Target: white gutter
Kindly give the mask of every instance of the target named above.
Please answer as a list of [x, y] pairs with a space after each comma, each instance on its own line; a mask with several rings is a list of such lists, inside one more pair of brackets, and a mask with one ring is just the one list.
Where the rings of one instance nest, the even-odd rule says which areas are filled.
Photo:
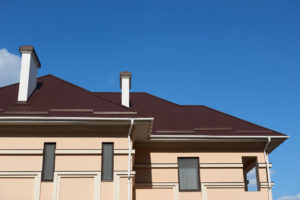
[[271, 137], [268, 137], [268, 140], [265, 147], [264, 152], [264, 156], [266, 164], [267, 172], [268, 189], [268, 200], [272, 200], [272, 193], [271, 178], [269, 164], [269, 160], [268, 156], [267, 149], [268, 148], [271, 141]]
[[131, 200], [131, 167], [132, 163], [131, 165], [132, 148], [132, 143], [131, 136], [134, 123], [134, 119], [131, 119], [130, 127], [128, 133], [128, 151], [129, 149], [128, 158], [128, 200]]
[[151, 135], [150, 139], [152, 140], [167, 139], [214, 139], [212, 138], [221, 139], [241, 139], [245, 138], [252, 139], [271, 138], [276, 138], [280, 139], [280, 138], [284, 139], [285, 138], [289, 138], [289, 136], [220, 136], [202, 135]]
[[150, 117], [148, 118], [117, 118], [109, 117], [111, 118], [105, 117], [107, 118], [99, 117], [48, 117], [50, 116], [44, 117], [38, 117], [20, 116], [11, 116], [9, 117], [0, 117], [0, 121], [5, 121], [22, 120], [22, 121], [26, 120], [30, 121], [28, 120], [34, 121], [32, 120], [41, 121], [59, 121], [63, 120], [72, 121], [97, 121], [101, 120], [106, 121], [112, 120], [121, 121], [135, 120], [136, 121], [153, 120], [155, 119]]

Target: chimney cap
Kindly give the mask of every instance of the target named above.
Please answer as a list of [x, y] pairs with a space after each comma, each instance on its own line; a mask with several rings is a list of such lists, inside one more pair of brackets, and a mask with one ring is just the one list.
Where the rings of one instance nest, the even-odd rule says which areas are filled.
[[131, 79], [131, 72], [125, 71], [124, 71], [120, 73], [120, 77], [127, 76], [129, 76]]
[[31, 45], [23, 45], [25, 46], [21, 46], [19, 47], [19, 51], [22, 55], [23, 52], [29, 52], [33, 53], [33, 55], [35, 58], [37, 62], [38, 66], [39, 69], [41, 66], [40, 60], [39, 59], [33, 46]]
[[131, 90], [131, 79], [132, 75], [131, 72], [127, 71], [124, 71], [120, 73], [120, 87], [122, 90], [122, 78], [125, 77], [129, 77], [129, 87]]

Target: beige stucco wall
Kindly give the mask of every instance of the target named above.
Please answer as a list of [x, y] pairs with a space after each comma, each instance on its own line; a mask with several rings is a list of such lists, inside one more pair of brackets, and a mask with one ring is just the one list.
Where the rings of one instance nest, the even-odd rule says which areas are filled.
[[0, 171], [41, 171], [42, 169], [42, 159], [43, 161], [42, 155], [0, 155]]
[[60, 187], [60, 192], [59, 197], [60, 195], [60, 200], [93, 200], [94, 198], [94, 178], [84, 178], [86, 177], [80, 178], [75, 178], [63, 177], [65, 178], [61, 178]]
[[[26, 137], [16, 132], [10, 136], [4, 136], [0, 137], [0, 185], [0, 199], [11, 200], [17, 199], [44, 200], [90, 199], [94, 200], [98, 190], [101, 199], [110, 200], [127, 200], [128, 194], [128, 179], [127, 175], [128, 165], [128, 141], [127, 137], [128, 127], [126, 127], [120, 133], [97, 131], [88, 132], [76, 130], [76, 138], [71, 133], [57, 132], [53, 135], [47, 133], [45, 137], [42, 133]], [[132, 158], [134, 162], [131, 180], [136, 180], [131, 186], [133, 199], [138, 200], [156, 199], [173, 200], [217, 200], [224, 194], [223, 200], [246, 200], [251, 199], [266, 200], [267, 191], [265, 187], [259, 192], [245, 192], [243, 186], [231, 187], [230, 183], [243, 183], [243, 172], [241, 167], [220, 167], [219, 164], [242, 164], [242, 156], [256, 156], [259, 163], [265, 163], [263, 152], [253, 151], [208, 151], [184, 145], [179, 148], [142, 147], [134, 146], [136, 153]], [[124, 153], [114, 153], [114, 180], [110, 182], [97, 181], [101, 173], [101, 153], [61, 153], [56, 155], [55, 164], [55, 177], [53, 182], [40, 182], [40, 178], [43, 162], [42, 150], [45, 142], [56, 142], [56, 150], [100, 150], [102, 142], [114, 142], [114, 150], [119, 150]], [[199, 170], [201, 182], [205, 188], [195, 192], [182, 192], [178, 190], [178, 174], [177, 157], [199, 157], [200, 164], [217, 164], [213, 167], [200, 167]], [[205, 183], [225, 183], [230, 184], [225, 188], [205, 187]], [[266, 182], [266, 169], [262, 166], [259, 170], [260, 182]], [[40, 150], [40, 153], [2, 153], [8, 150], [21, 152], [25, 150]], [[8, 172], [17, 173], [19, 176], [1, 176]], [[206, 189], [206, 199], [203, 198], [203, 189]], [[146, 165], [139, 168], [139, 164]], [[38, 198], [34, 199], [37, 193]]]
[[101, 199], [106, 199], [111, 200], [109, 199], [114, 199], [114, 186], [113, 182], [102, 182], [101, 185]]
[[266, 189], [264, 189], [260, 192], [246, 192], [242, 189], [244, 188], [211, 188], [207, 189], [207, 198], [210, 200], [232, 200], [236, 199], [249, 200], [266, 200], [268, 199], [268, 195]]
[[[243, 199], [247, 200], [254, 199], [268, 200], [267, 188], [263, 187], [261, 191], [251, 192], [246, 192], [244, 188], [244, 182], [242, 162], [242, 157], [257, 157], [258, 163], [265, 163], [263, 152], [239, 152], [232, 149], [221, 151], [223, 152], [206, 152], [203, 149], [199, 150], [196, 148], [182, 148], [176, 151], [176, 148], [170, 147], [169, 149], [165, 147], [156, 149], [155, 148], [143, 147], [140, 146], [136, 148], [135, 165], [134, 169], [136, 172], [136, 200], [144, 199], [147, 194], [154, 194], [160, 188], [166, 187], [162, 183], [167, 183], [178, 187], [178, 169], [177, 161], [178, 157], [199, 157], [199, 170], [201, 185], [202, 186], [201, 191], [188, 192], [175, 190], [178, 192], [177, 197], [172, 199], [183, 200], [201, 199], [206, 200], [238, 200]], [[266, 183], [266, 167], [259, 167], [259, 178], [261, 183]], [[147, 188], [143, 187], [146, 183], [150, 186]], [[220, 184], [217, 186], [212, 186], [208, 184]], [[202, 193], [204, 189], [206, 192]]]
[[1, 177], [0, 180], [0, 199], [3, 200], [21, 200], [19, 199], [26, 200], [32, 200], [34, 196], [34, 179], [32, 178], [12, 178], [14, 177], [9, 178], [5, 178]]
[[[73, 127], [74, 135], [71, 130], [61, 132], [56, 129], [51, 130], [43, 129], [38, 132], [35, 129], [32, 134], [29, 130], [11, 131], [11, 133], [2, 131], [0, 126], [0, 133], [3, 133], [0, 137], [0, 200], [57, 200], [66, 200], [70, 199], [75, 200], [90, 200], [98, 199], [97, 193], [101, 199], [114, 200], [116, 195], [116, 189], [121, 195], [122, 199], [127, 198], [127, 178], [119, 178], [120, 175], [115, 174], [113, 181], [107, 182], [100, 181], [101, 171], [101, 148], [103, 142], [113, 142], [115, 151], [114, 158], [114, 172], [122, 174], [127, 174], [128, 166], [128, 126], [109, 130], [106, 126], [105, 130], [100, 130], [94, 129], [90, 132], [88, 128], [84, 128], [80, 131]], [[53, 182], [45, 182], [41, 181], [41, 175], [43, 163], [43, 150], [45, 142], [56, 142], [56, 151], [63, 150], [67, 153], [62, 153], [56, 154], [55, 161], [55, 173]], [[88, 150], [92, 150], [92, 153], [84, 153]], [[9, 177], [6, 173], [10, 173]]]
[[40, 200], [53, 200], [53, 193], [54, 187], [53, 189], [54, 185], [53, 182], [42, 182], [41, 184], [41, 188], [40, 192], [41, 190], [40, 196]]
[[174, 196], [173, 189], [171, 188], [154, 189], [152, 188], [137, 188], [136, 191], [136, 199], [151, 200], [174, 200]]
[[56, 142], [57, 144], [56, 148], [59, 149], [101, 149], [101, 146], [102, 142], [114, 142], [115, 147], [119, 148], [120, 149], [128, 149], [128, 141], [127, 137], [119, 138], [107, 137], [103, 138], [97, 137], [87, 137], [81, 136], [83, 137], [49, 137], [45, 138], [27, 137], [28, 138], [15, 137], [1, 138], [0, 143], [0, 149], [43, 149], [45, 141], [46, 142]]
[[182, 200], [202, 200], [201, 192], [179, 192], [179, 199]]

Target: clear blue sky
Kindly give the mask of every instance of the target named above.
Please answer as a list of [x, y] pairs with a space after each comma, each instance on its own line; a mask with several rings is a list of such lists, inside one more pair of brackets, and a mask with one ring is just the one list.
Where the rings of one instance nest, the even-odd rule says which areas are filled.
[[275, 200], [286, 195], [295, 195], [299, 193], [300, 165], [299, 153], [300, 149], [300, 6], [300, 0], [268, 1], [255, 0], [183, 1], [172, 0], [130, 1], [73, 1], [69, 0], [51, 1], [39, 1], [35, 0], [21, 1], [1, 0], [0, 5], [0, 49], [5, 48], [11, 53], [18, 55], [18, 46], [27, 44], [34, 45], [41, 61], [42, 65], [39, 75], [52, 74], [93, 91], [119, 91], [119, 71], [128, 70], [133, 73], [133, 91], [145, 91], [180, 104], [203, 104], [272, 129], [288, 134], [292, 137], [271, 154], [274, 172], [271, 178], [275, 181], [274, 194]]

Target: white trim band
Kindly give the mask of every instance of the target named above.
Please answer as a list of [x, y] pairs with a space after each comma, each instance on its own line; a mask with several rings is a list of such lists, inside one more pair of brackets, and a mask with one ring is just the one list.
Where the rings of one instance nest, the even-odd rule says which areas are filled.
[[[100, 149], [56, 149], [55, 154], [58, 155], [82, 155], [93, 154], [98, 155], [102, 154], [102, 150]], [[0, 155], [24, 155], [42, 155], [43, 153], [43, 149], [0, 149]], [[114, 152], [115, 155], [128, 155], [129, 152], [128, 149], [115, 149]], [[131, 154], [135, 154], [135, 149], [131, 149]]]

